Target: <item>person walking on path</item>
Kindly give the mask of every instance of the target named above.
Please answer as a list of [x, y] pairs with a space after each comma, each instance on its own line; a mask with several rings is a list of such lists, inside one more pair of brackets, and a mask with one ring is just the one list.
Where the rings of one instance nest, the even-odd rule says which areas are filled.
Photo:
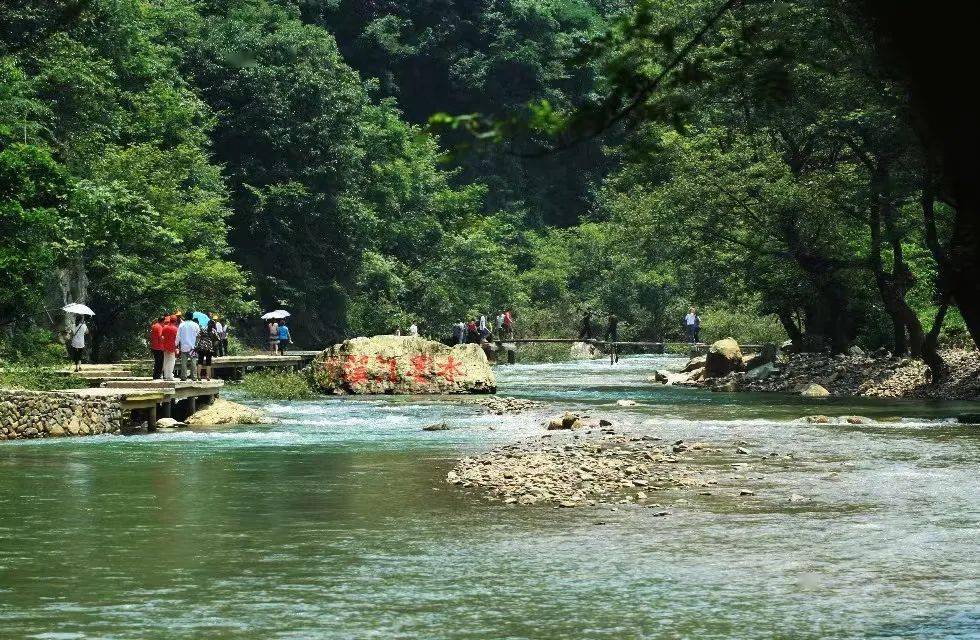
[[696, 307], [692, 306], [689, 310], [689, 312], [685, 317], [685, 324], [688, 341], [693, 344], [699, 343], [700, 319]]
[[267, 326], [268, 343], [270, 354], [274, 355], [278, 353], [278, 345], [279, 325], [275, 320], [271, 320]]
[[219, 357], [227, 355], [227, 335], [228, 331], [227, 324], [221, 321], [220, 317], [214, 314], [211, 314], [211, 318], [212, 322], [215, 326], [216, 339], [215, 350], [215, 355]]
[[163, 380], [174, 381], [177, 352], [177, 347], [178, 323], [177, 316], [167, 316], [162, 329], [161, 342], [161, 346], [163, 354], [162, 367], [162, 374]]
[[201, 328], [198, 322], [194, 320], [192, 313], [188, 311], [184, 315], [183, 320], [178, 327], [177, 336], [177, 345], [180, 356], [180, 380], [186, 380], [189, 375], [192, 380], [197, 380], [197, 364], [194, 357], [194, 353]]
[[592, 322], [592, 312], [588, 310], [584, 314], [581, 322], [581, 326], [578, 338], [584, 341], [590, 341], [594, 340], [594, 336]]
[[163, 373], [163, 346], [162, 341], [164, 322], [165, 318], [161, 316], [150, 326], [149, 345], [154, 361], [152, 376], [154, 380], [161, 378]]
[[461, 322], [457, 322], [452, 325], [452, 344], [457, 345], [462, 344], [465, 330], [465, 325]]
[[278, 329], [279, 347], [279, 351], [280, 355], [285, 355], [286, 349], [286, 345], [291, 342], [291, 335], [286, 320], [283, 320], [279, 325]]
[[79, 316], [76, 316], [76, 325], [71, 335], [69, 346], [69, 353], [74, 364], [74, 372], [80, 371], [80, 367], [83, 357], [86, 343], [85, 338], [89, 331], [84, 316]]
[[495, 318], [496, 332], [499, 338], [503, 336], [504, 318], [504, 313], [500, 312]]
[[409, 328], [408, 332], [409, 336], [418, 336], [419, 332], [417, 324], [413, 321]]
[[513, 339], [514, 333], [514, 322], [511, 310], [507, 309], [504, 313], [503, 324], [504, 335], [509, 339]]
[[212, 320], [198, 334], [195, 347], [198, 359], [197, 365], [200, 367], [199, 379], [210, 380], [213, 355], [217, 344], [218, 338], [215, 324]]
[[610, 364], [612, 365], [618, 363], [618, 355], [616, 342], [618, 342], [618, 318], [615, 314], [609, 313], [607, 321], [607, 327], [605, 337], [606, 341], [610, 347]]

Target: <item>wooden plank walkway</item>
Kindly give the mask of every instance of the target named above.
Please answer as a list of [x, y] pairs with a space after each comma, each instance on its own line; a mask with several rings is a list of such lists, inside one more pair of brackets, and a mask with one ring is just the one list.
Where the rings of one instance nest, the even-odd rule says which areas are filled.
[[60, 392], [86, 397], [97, 397], [118, 400], [123, 410], [130, 413], [132, 423], [142, 423], [141, 417], [145, 416], [148, 431], [155, 430], [158, 417], [173, 417], [178, 410], [182, 416], [192, 415], [197, 409], [198, 402], [208, 404], [218, 396], [225, 383], [221, 380], [201, 381], [172, 381], [145, 379], [133, 377], [104, 381], [101, 386], [81, 389], [67, 389]]

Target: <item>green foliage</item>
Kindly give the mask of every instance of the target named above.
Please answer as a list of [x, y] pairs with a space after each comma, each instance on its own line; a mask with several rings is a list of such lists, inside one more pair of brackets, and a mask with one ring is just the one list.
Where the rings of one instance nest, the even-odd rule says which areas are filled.
[[11, 365], [0, 368], [0, 388], [42, 391], [51, 391], [64, 389], [83, 388], [88, 386], [87, 381], [71, 374], [53, 368], [33, 364], [29, 365]]
[[788, 338], [786, 332], [773, 315], [763, 316], [755, 306], [741, 307], [719, 306], [710, 306], [699, 310], [701, 322], [700, 340], [708, 344], [727, 337], [733, 337], [741, 344], [764, 344], [768, 343], [781, 344]]
[[261, 371], [246, 375], [238, 388], [252, 397], [265, 399], [290, 401], [310, 399], [316, 396], [308, 376], [302, 372], [287, 372]]

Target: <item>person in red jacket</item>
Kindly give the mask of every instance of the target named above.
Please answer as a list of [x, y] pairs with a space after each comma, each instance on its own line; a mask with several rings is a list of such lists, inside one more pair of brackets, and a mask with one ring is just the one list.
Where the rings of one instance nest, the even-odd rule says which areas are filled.
[[178, 331], [177, 322], [174, 316], [170, 316], [165, 319], [162, 332], [161, 345], [163, 356], [162, 372], [164, 380], [174, 380], [174, 374], [176, 363], [176, 355], [177, 349], [176, 340]]
[[165, 319], [162, 315], [151, 325], [149, 337], [149, 346], [152, 353], [154, 362], [152, 378], [157, 379], [161, 378], [163, 373], [163, 332]]

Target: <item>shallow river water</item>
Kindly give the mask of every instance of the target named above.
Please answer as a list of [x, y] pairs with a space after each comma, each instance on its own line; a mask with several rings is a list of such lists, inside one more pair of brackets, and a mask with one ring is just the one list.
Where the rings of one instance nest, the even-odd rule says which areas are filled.
[[[477, 406], [416, 398], [332, 399], [286, 404], [257, 404], [281, 420], [276, 425], [150, 435], [0, 443], [0, 638], [474, 638], [980, 638], [980, 430], [944, 420], [969, 405], [880, 402], [809, 401], [778, 395], [724, 394], [658, 387], [643, 382], [667, 357], [627, 357], [615, 369], [601, 362], [498, 368], [500, 393], [548, 402], [540, 413], [493, 417]], [[443, 482], [457, 457], [541, 433], [540, 419], [568, 408], [585, 408], [620, 425], [664, 437], [745, 446], [758, 464], [724, 471], [756, 492], [750, 496], [667, 492], [658, 498], [671, 515], [656, 518], [657, 509], [621, 505], [566, 509], [501, 505]], [[867, 415], [879, 423], [859, 426], [799, 424], [792, 420], [811, 413]], [[421, 427], [441, 420], [453, 425], [450, 431], [422, 432]], [[624, 397], [638, 401], [634, 408], [615, 405]]]

